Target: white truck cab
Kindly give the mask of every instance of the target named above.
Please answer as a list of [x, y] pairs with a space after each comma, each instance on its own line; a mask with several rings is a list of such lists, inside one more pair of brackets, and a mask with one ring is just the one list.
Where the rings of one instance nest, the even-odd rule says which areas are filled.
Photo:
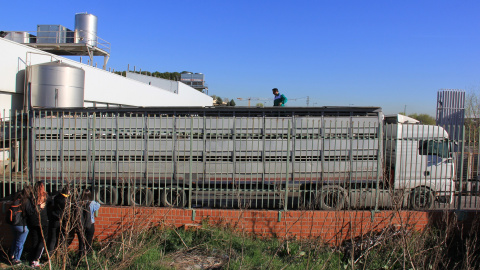
[[414, 208], [423, 209], [432, 207], [435, 199], [441, 202], [447, 202], [451, 203], [453, 199], [455, 167], [448, 134], [442, 127], [436, 126], [419, 124], [417, 120], [401, 115], [395, 116], [385, 116], [385, 163], [387, 168], [390, 172], [390, 183], [394, 190], [404, 192], [404, 203]]

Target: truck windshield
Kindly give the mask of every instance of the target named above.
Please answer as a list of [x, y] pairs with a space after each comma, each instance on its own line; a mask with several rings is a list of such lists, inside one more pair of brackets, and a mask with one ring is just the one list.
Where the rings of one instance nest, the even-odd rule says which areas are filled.
[[449, 156], [449, 146], [448, 142], [444, 141], [426, 140], [420, 142], [420, 144], [419, 151], [420, 155], [433, 155], [444, 158], [448, 158]]

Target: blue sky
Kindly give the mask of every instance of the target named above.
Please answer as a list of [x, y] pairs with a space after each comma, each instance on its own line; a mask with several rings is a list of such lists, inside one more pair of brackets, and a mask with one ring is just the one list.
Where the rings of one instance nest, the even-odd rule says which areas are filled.
[[[387, 113], [408, 112], [435, 115], [436, 97], [438, 89], [480, 89], [480, 1], [343, 1], [208, 1], [118, 1], [2, 1], [3, 11], [0, 17], [0, 31], [36, 31], [37, 24], [61, 24], [73, 30], [75, 13], [88, 12], [98, 16], [98, 36], [111, 43], [111, 54], [108, 67], [117, 70], [126, 70], [128, 65], [137, 69], [162, 72], [187, 71], [204, 73], [210, 94], [230, 98], [272, 98], [271, 89], [275, 86], [290, 99], [289, 106], [307, 106], [305, 97], [310, 96], [310, 105], [323, 106], [380, 106]], [[247, 105], [246, 101], [236, 100], [238, 105]], [[95, 59], [100, 66], [104, 59], [99, 57]]]

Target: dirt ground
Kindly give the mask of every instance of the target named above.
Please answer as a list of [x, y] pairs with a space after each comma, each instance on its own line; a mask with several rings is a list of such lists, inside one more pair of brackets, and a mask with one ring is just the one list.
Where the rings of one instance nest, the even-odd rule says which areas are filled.
[[168, 256], [170, 261], [168, 266], [180, 270], [192, 270], [215, 269], [222, 269], [227, 263], [229, 258], [227, 255], [223, 254], [214, 251], [208, 251], [197, 249], [193, 249], [174, 253]]

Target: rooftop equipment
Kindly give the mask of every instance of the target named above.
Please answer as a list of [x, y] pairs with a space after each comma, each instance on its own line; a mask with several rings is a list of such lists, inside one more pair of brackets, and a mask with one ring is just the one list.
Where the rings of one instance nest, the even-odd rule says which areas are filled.
[[10, 40], [20, 43], [34, 43], [36, 42], [35, 35], [30, 34], [30, 33], [22, 31], [8, 31], [3, 33], [5, 33], [5, 34], [4, 38]]
[[37, 43], [61, 43], [59, 44], [68, 43], [73, 43], [73, 36], [74, 32], [64, 26], [60, 25], [37, 25]]
[[75, 16], [75, 43], [85, 43], [92, 46], [97, 46], [97, 18], [94, 14], [90, 14], [86, 13], [77, 13]]

